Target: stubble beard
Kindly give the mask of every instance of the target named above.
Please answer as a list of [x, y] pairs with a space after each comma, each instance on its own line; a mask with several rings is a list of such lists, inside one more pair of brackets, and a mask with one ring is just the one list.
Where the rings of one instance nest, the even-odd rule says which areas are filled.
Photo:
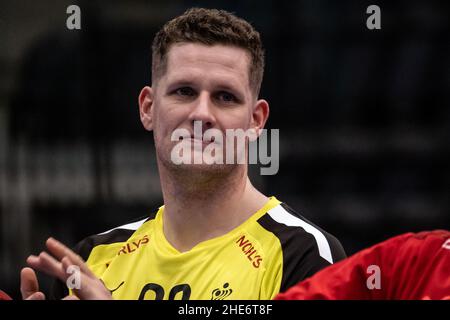
[[155, 144], [158, 161], [158, 166], [169, 176], [171, 181], [188, 192], [201, 192], [205, 193], [217, 191], [217, 188], [225, 188], [228, 181], [235, 175], [239, 175], [239, 169], [246, 165], [238, 164], [208, 164], [204, 163], [200, 164], [175, 164], [171, 158], [171, 153], [172, 147], [159, 147]]

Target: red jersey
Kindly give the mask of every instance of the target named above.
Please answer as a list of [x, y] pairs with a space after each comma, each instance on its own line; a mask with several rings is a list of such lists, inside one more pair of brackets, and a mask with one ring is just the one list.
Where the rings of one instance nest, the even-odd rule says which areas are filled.
[[282, 300], [303, 299], [398, 299], [407, 300], [450, 299], [450, 232], [443, 230], [430, 231], [432, 232], [409, 233], [397, 236], [359, 252], [348, 258], [330, 266], [292, 287], [284, 293], [277, 295], [276, 299]]

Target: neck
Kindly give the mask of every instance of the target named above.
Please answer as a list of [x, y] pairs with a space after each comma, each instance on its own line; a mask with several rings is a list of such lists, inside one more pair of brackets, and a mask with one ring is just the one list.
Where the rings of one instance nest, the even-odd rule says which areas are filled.
[[215, 175], [200, 173], [193, 177], [192, 171], [186, 177], [178, 172], [172, 172], [163, 166], [160, 166], [161, 183], [165, 207], [163, 218], [163, 228], [166, 239], [180, 252], [188, 251], [198, 243], [226, 234], [244, 222], [267, 202], [268, 198], [254, 188], [247, 176], [247, 168], [244, 164], [223, 175], [219, 174]]

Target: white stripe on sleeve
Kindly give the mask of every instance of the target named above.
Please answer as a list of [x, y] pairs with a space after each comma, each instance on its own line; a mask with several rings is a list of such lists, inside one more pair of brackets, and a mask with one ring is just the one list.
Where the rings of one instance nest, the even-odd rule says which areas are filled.
[[287, 211], [280, 205], [279, 205], [268, 211], [268, 214], [277, 222], [288, 226], [301, 227], [307, 232], [314, 236], [318, 247], [320, 256], [332, 264], [333, 262], [331, 251], [329, 244], [325, 236], [322, 232], [312, 225], [308, 223], [293, 215]]

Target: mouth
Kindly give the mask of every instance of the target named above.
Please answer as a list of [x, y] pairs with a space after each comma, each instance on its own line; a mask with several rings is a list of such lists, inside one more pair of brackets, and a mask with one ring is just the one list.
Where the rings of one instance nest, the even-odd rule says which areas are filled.
[[198, 139], [193, 137], [190, 137], [189, 139], [194, 145], [199, 145], [206, 146], [214, 142], [215, 139], [213, 138], [209, 140]]
[[188, 140], [195, 143], [202, 143], [203, 145], [207, 145], [211, 143], [214, 143], [216, 139], [215, 138], [213, 135], [210, 139], [199, 139], [192, 134], [191, 135], [181, 136], [179, 137], [179, 141]]

